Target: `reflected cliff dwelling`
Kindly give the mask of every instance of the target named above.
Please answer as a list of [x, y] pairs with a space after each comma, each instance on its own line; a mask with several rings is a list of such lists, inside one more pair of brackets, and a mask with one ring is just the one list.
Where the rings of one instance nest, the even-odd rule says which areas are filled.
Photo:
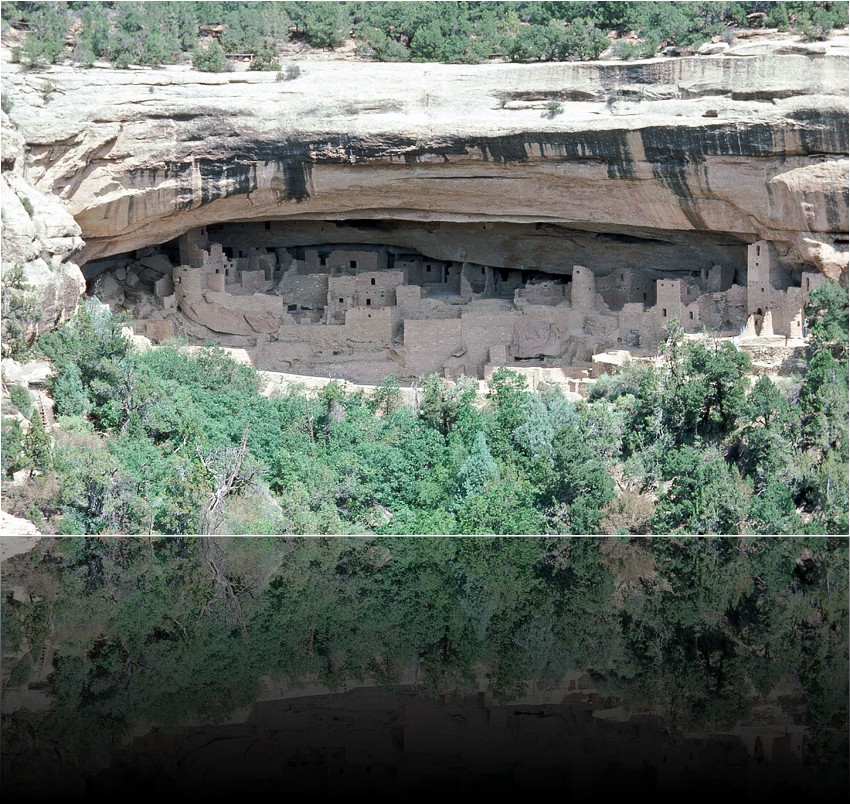
[[754, 801], [775, 792], [797, 792], [804, 781], [804, 727], [788, 722], [787, 714], [774, 723], [776, 707], [763, 707], [739, 724], [734, 733], [691, 732], [686, 736], [672, 736], [661, 719], [653, 714], [634, 714], [587, 689], [588, 677], [577, 673], [557, 700], [498, 705], [484, 692], [427, 697], [413, 686], [359, 687], [334, 694], [309, 695], [257, 702], [245, 722], [209, 727], [156, 729], [130, 742], [115, 766], [92, 777], [88, 789], [104, 797], [120, 794], [128, 783], [155, 791], [199, 795], [301, 793], [505, 792], [690, 794], [695, 790], [747, 794]]
[[130, 311], [135, 332], [157, 343], [178, 335], [191, 342], [245, 348], [257, 369], [333, 377], [369, 384], [391, 374], [406, 382], [434, 372], [451, 379], [463, 375], [486, 380], [497, 366], [507, 366], [528, 373], [533, 386], [550, 381], [578, 394], [599, 369], [592, 358], [611, 351], [635, 359], [652, 359], [674, 320], [688, 333], [762, 340], [763, 345], [786, 345], [804, 337], [803, 307], [810, 291], [826, 280], [816, 268], [786, 262], [765, 239], [748, 244], [718, 235], [639, 236], [614, 232], [585, 232], [543, 224], [421, 224], [387, 221], [313, 222], [261, 221], [212, 224], [189, 230], [173, 241], [86, 264], [89, 291], [118, 311]]

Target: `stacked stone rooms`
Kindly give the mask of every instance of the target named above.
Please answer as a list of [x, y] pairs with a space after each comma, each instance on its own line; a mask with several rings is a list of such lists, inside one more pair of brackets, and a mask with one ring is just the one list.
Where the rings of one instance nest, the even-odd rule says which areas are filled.
[[573, 263], [554, 273], [524, 266], [490, 266], [464, 260], [436, 260], [405, 246], [347, 243], [292, 245], [284, 221], [213, 225], [190, 230], [174, 242], [86, 265], [92, 292], [117, 310], [130, 310], [135, 331], [158, 343], [179, 333], [192, 341], [246, 348], [257, 368], [371, 383], [391, 374], [406, 382], [433, 372], [449, 377], [487, 377], [497, 365], [557, 372], [561, 380], [580, 382], [592, 373], [592, 355], [623, 349], [635, 357], [652, 356], [676, 319], [688, 334], [705, 330], [722, 337], [802, 338], [804, 329], [803, 306], [810, 290], [825, 280], [819, 272], [785, 267], [765, 240], [737, 249], [724, 264], [656, 268], [641, 263], [637, 249], [634, 265], [604, 272]]

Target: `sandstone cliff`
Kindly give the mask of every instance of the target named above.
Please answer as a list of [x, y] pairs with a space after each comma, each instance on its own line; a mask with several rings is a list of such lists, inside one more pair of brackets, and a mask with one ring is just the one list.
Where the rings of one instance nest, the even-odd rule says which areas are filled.
[[[530, 253], [548, 270], [569, 270], [571, 251], [584, 248], [572, 235], [607, 233], [628, 240], [681, 242], [691, 248], [768, 239], [790, 265], [814, 265], [833, 278], [847, 273], [847, 37], [808, 46], [736, 46], [719, 55], [630, 63], [448, 65], [310, 62], [297, 80], [277, 82], [271, 73], [202, 74], [179, 68], [128, 71], [55, 68], [42, 75], [8, 71], [4, 83], [14, 104], [11, 115], [29, 149], [28, 179], [42, 192], [60, 197], [79, 225], [86, 244], [81, 262], [169, 240], [191, 227], [229, 220], [362, 221], [366, 230], [388, 220], [416, 222], [407, 232], [379, 239], [414, 246], [438, 258], [474, 260], [493, 265], [521, 262]], [[446, 225], [476, 222], [478, 236], [452, 236]], [[513, 224], [535, 224], [518, 232]]]
[[79, 297], [85, 290], [85, 282], [78, 266], [69, 260], [84, 247], [78, 225], [62, 203], [48, 193], [36, 189], [28, 179], [23, 138], [14, 130], [5, 111], [2, 115], [2, 192], [0, 196], [2, 208], [2, 268], [4, 277], [8, 276], [7, 272], [19, 265], [23, 267], [23, 276], [35, 303], [37, 319], [30, 323], [29, 336], [34, 338], [41, 332], [53, 328], [69, 317], [76, 307]]

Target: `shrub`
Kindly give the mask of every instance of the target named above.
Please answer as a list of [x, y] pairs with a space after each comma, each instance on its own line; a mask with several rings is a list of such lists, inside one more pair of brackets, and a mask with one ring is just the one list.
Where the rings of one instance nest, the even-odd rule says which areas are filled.
[[0, 460], [2, 460], [2, 471], [5, 476], [9, 477], [21, 468], [20, 459], [23, 446], [24, 433], [17, 418], [10, 417], [4, 417], [2, 421], [2, 438], [0, 438]]
[[23, 207], [29, 216], [32, 217], [34, 213], [34, 209], [32, 203], [28, 197], [24, 196], [20, 200]]
[[198, 71], [209, 72], [225, 72], [229, 70], [230, 65], [223, 48], [217, 40], [213, 40], [206, 49], [198, 46], [194, 50], [192, 56], [192, 67]]
[[28, 389], [24, 386], [16, 385], [9, 386], [9, 394], [12, 402], [18, 411], [27, 419], [31, 419], [33, 408], [33, 399]]
[[2, 111], [8, 115], [13, 107], [13, 103], [11, 97], [8, 93], [4, 92], [2, 94], [2, 101], [0, 101], [0, 108], [2, 108]]
[[545, 111], [541, 113], [541, 117], [549, 119], [553, 119], [564, 112], [563, 105], [559, 102], [553, 101], [546, 104]]
[[258, 51], [255, 55], [249, 66], [249, 70], [254, 71], [273, 71], [280, 70], [280, 64], [278, 59], [276, 46], [273, 40], [266, 38], [262, 43]]
[[16, 357], [24, 353], [31, 343], [32, 325], [40, 319], [32, 286], [25, 281], [23, 265], [18, 263], [3, 273], [0, 291], [2, 311], [2, 325], [2, 357]]

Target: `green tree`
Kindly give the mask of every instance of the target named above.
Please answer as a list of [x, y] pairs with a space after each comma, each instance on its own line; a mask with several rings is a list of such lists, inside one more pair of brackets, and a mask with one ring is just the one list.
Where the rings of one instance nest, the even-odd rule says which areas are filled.
[[478, 432], [475, 438], [471, 452], [458, 473], [458, 485], [459, 495], [463, 498], [480, 491], [485, 483], [495, 478], [499, 469], [489, 449], [483, 432]]
[[31, 285], [25, 280], [23, 264], [17, 263], [3, 271], [0, 287], [0, 305], [2, 309], [0, 320], [2, 327], [2, 357], [18, 357], [24, 353], [33, 340], [34, 325], [39, 319], [36, 298]]
[[44, 473], [50, 470], [52, 466], [52, 447], [50, 438], [46, 431], [39, 415], [33, 415], [30, 421], [30, 425], [23, 439], [23, 460], [24, 468], [29, 468], [31, 477], [36, 472]]
[[732, 535], [740, 533], [749, 502], [749, 493], [736, 467], [729, 465], [715, 450], [701, 451], [684, 445], [669, 456], [666, 470], [673, 483], [660, 497], [652, 523], [653, 533], [725, 534]]
[[2, 451], [2, 470], [4, 476], [10, 477], [21, 468], [21, 460], [24, 438], [24, 433], [17, 418], [3, 416], [2, 421], [2, 438], [0, 438], [0, 451]]
[[311, 46], [323, 48], [334, 47], [342, 43], [351, 32], [351, 12], [348, 3], [322, 2], [301, 2], [290, 4], [292, 18], [298, 30]]
[[64, 51], [64, 42], [69, 24], [69, 19], [67, 13], [67, 4], [63, 2], [52, 2], [50, 3], [34, 3], [28, 17], [30, 29], [25, 41], [23, 51], [27, 63], [32, 66], [41, 66], [55, 63]]
[[590, 534], [599, 532], [601, 515], [600, 510], [614, 495], [614, 483], [601, 460], [594, 456], [576, 426], [568, 424], [559, 430], [553, 443], [554, 453], [553, 476], [546, 493], [556, 504], [550, 515], [559, 533]]
[[203, 48], [199, 45], [193, 50], [192, 61], [193, 68], [200, 71], [209, 72], [225, 72], [229, 70], [230, 66], [224, 50], [217, 40], [213, 39], [210, 43], [207, 48]]

